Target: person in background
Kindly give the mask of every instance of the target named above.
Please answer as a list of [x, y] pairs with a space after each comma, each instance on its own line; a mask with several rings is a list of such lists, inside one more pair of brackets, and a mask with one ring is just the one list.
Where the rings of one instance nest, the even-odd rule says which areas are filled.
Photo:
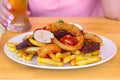
[[[38, 16], [47, 17], [45, 16], [54, 17], [105, 17], [117, 20], [120, 20], [120, 0], [28, 0], [28, 11], [30, 16]], [[12, 7], [10, 3], [9, 4], [9, 0], [0, 0], [0, 23], [4, 25], [4, 26], [8, 24], [7, 23], [13, 20], [14, 18], [14, 17], [9, 11], [11, 8]]]

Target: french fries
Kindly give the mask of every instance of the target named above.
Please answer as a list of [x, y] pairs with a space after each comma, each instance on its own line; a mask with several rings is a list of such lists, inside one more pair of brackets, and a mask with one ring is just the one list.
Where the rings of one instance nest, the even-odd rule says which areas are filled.
[[77, 50], [71, 53], [77, 55], [81, 54], [83, 53], [79, 51], [81, 50]]
[[36, 52], [41, 48], [39, 47], [29, 47], [25, 49], [25, 52]]
[[32, 54], [36, 55], [38, 50], [41, 48], [39, 47], [28, 47], [24, 49], [24, 52], [28, 54]]
[[76, 55], [75, 61], [81, 61], [86, 59], [88, 58], [82, 55], [78, 55], [77, 57]]
[[66, 57], [71, 55], [71, 53], [69, 52], [64, 53], [58, 52], [56, 55], [57, 58], [61, 58], [62, 59]]
[[75, 59], [76, 55], [72, 55], [68, 56], [63, 59], [63, 63], [67, 63], [74, 59]]
[[102, 59], [98, 56], [94, 56], [92, 57], [88, 57], [87, 59], [78, 61], [77, 60], [76, 65], [80, 65], [78, 66], [89, 64], [97, 62], [101, 60]]
[[31, 61], [34, 56], [34, 54], [28, 54], [30, 55], [26, 56], [25, 60], [30, 61]]
[[[93, 63], [97, 62], [101, 60], [100, 56], [96, 55], [98, 56], [89, 56], [87, 55], [88, 56], [82, 55], [74, 55], [76, 54], [68, 55], [67, 56], [63, 53], [57, 53], [56, 55], [52, 53], [49, 54], [50, 58], [39, 58], [41, 57], [37, 58], [38, 65], [39, 64], [43, 64], [41, 65], [45, 64], [57, 66], [63, 66], [65, 64], [71, 62], [69, 63], [73, 66], [79, 66]], [[88, 54], [90, 55], [90, 53]]]
[[29, 40], [33, 45], [38, 46], [40, 46], [38, 47], [45, 45], [31, 38], [29, 38]]
[[47, 64], [57, 66], [63, 66], [65, 64], [62, 62], [54, 61], [54, 60], [46, 58], [37, 58], [38, 65], [39, 63], [40, 65], [43, 64]]
[[21, 50], [21, 52], [20, 50], [17, 54], [18, 57], [23, 57], [25, 53]]
[[18, 51], [17, 50], [15, 47], [11, 47], [10, 49], [9, 47], [9, 51], [14, 52], [14, 53]]
[[8, 42], [7, 45], [9, 47], [9, 51], [12, 52], [16, 53], [18, 50], [16, 48], [16, 44], [12, 42]]
[[[23, 50], [17, 50], [16, 48], [16, 44], [12, 42], [8, 42], [7, 45], [9, 47], [9, 51], [15, 53], [17, 53], [17, 55], [19, 58], [23, 58], [27, 61], [31, 61], [35, 54], [35, 52], [41, 47], [29, 47]], [[27, 54], [26, 55], [26, 53], [27, 53]], [[29, 54], [28, 55], [28, 53], [29, 53]]]
[[[64, 52], [61, 51], [56, 53], [48, 52], [50, 54], [46, 55], [48, 56], [47, 58], [45, 57], [39, 56], [37, 59], [37, 63], [40, 65], [49, 65], [58, 66], [62, 66], [68, 63], [70, 63], [70, 65], [74, 66], [78, 66], [85, 65], [97, 62], [101, 60], [101, 57], [99, 56], [100, 52], [99, 50], [93, 51], [95, 52], [86, 53], [86, 54], [80, 51], [81, 50], [78, 50], [74, 51], [64, 51], [66, 52], [62, 51]], [[41, 46], [46, 45], [44, 44], [39, 42], [35, 40], [34, 40], [32, 35], [28, 35], [30, 36], [26, 36], [25, 38], [28, 38], [31, 44], [32, 42], [33, 46], [34, 44], [35, 46], [26, 47], [26, 48], [19, 50], [16, 49], [16, 45], [18, 44], [12, 42], [8, 42], [7, 45], [9, 47], [9, 51], [15, 53], [17, 53], [17, 56], [20, 58], [22, 58], [26, 60], [26, 61], [30, 61], [35, 57], [33, 56], [38, 56], [37, 53], [40, 48], [41, 50]], [[43, 48], [46, 49], [46, 48], [47, 47]]]
[[10, 42], [7, 43], [8, 48], [9, 46], [9, 51], [13, 53], [17, 53], [14, 55], [16, 55], [20, 58], [22, 58], [26, 61], [30, 61], [35, 59], [37, 56], [37, 63], [41, 65], [48, 65], [59, 66], [63, 66], [67, 64], [69, 64], [73, 66], [78, 66], [85, 65], [97, 62], [101, 60], [100, 53], [100, 46], [104, 45], [103, 44], [103, 40], [100, 37], [95, 34], [88, 33], [84, 31], [79, 29], [77, 26], [78, 25], [70, 24], [69, 24], [63, 21], [58, 21], [60, 22], [54, 22], [48, 25], [47, 25], [43, 28], [39, 29], [39, 28], [34, 31], [33, 32], [32, 34], [28, 34], [22, 37], [22, 42], [18, 43]]
[[52, 52], [50, 55], [49, 53], [50, 58], [55, 61], [58, 62], [62, 61], [61, 60], [61, 59], [56, 57]]
[[27, 54], [22, 50], [20, 50], [17, 55], [19, 56], [17, 57], [23, 58], [27, 61], [31, 61], [34, 56], [34, 54]]
[[16, 44], [12, 42], [8, 42], [7, 45], [9, 47], [16, 47]]

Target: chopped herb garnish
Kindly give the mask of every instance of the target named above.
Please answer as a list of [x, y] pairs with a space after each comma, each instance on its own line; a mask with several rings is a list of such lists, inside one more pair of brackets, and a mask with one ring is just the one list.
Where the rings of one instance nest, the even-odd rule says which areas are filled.
[[59, 30], [59, 32], [65, 32], [65, 30]]
[[85, 45], [88, 45], [92, 42], [85, 42]]
[[63, 24], [65, 22], [63, 20], [59, 20], [58, 23]]

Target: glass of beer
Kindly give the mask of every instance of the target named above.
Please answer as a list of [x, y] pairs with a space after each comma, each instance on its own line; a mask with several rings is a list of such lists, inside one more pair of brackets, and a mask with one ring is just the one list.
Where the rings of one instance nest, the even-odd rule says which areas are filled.
[[29, 0], [9, 0], [12, 6], [12, 7], [10, 11], [14, 16], [14, 20], [13, 18], [12, 22], [8, 23], [7, 29], [10, 31], [15, 32], [19, 32], [26, 31], [31, 28], [31, 25], [28, 18], [27, 11], [27, 9], [28, 5], [27, 7], [28, 1]]
[[0, 23], [0, 41], [2, 36], [2, 35], [5, 31], [5, 29]]

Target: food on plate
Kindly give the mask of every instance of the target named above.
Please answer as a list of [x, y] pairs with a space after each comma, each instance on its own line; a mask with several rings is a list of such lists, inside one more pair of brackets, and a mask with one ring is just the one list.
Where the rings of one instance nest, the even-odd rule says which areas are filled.
[[[76, 26], [75, 25], [64, 22], [61, 23], [61, 21], [59, 22], [52, 23], [47, 26], [46, 25], [46, 30], [48, 30], [52, 32], [52, 34], [53, 32], [55, 36], [53, 39], [52, 37], [52, 41], [55, 45], [56, 44], [61, 48], [68, 51], [74, 51], [82, 48], [84, 42], [83, 31], [81, 30]], [[58, 38], [60, 36], [60, 38], [64, 36], [65, 35], [67, 34], [67, 35], [71, 35], [71, 38], [74, 38], [71, 40], [75, 39], [73, 40], [77, 42], [76, 43], [75, 45], [67, 45], [59, 41], [59, 38]], [[57, 37], [56, 36], [57, 34], [59, 36]], [[62, 34], [64, 35], [60, 35], [61, 34]]]
[[37, 30], [33, 31], [33, 34], [29, 35], [29, 34], [24, 37], [23, 36], [22, 42], [18, 43], [12, 42], [8, 42], [7, 45], [8, 46], [10, 51], [14, 53], [17, 53], [18, 57], [25, 59], [26, 61], [30, 61], [36, 56], [37, 56], [37, 60], [36, 60], [39, 65], [47, 65], [60, 66], [64, 66], [64, 65], [69, 63], [72, 66], [78, 66], [90, 64], [97, 62], [101, 60], [100, 53], [100, 49], [103, 44], [103, 42], [101, 38], [98, 35], [86, 32], [82, 29], [82, 30], [76, 26], [77, 25], [67, 23], [61, 20], [59, 22], [55, 22], [45, 26], [45, 27], [41, 29], [35, 29]]
[[73, 64], [75, 65], [84, 65], [94, 63], [100, 61], [102, 59], [98, 56], [93, 56], [91, 57], [86, 57], [86, 59], [84, 60], [77, 61], [77, 62]]
[[86, 32], [84, 32], [84, 45], [82, 49], [81, 50], [85, 53], [87, 53], [95, 51], [100, 49], [100, 46], [104, 45], [103, 44], [103, 43], [102, 39], [98, 36], [94, 34]]
[[66, 35], [60, 39], [60, 42], [66, 45], [75, 46], [77, 43], [76, 39], [75, 39], [70, 35]]
[[59, 66], [63, 66], [64, 65], [63, 62], [58, 62], [48, 58], [37, 58], [37, 61], [39, 65], [47, 65], [45, 64], [50, 65]]
[[20, 43], [16, 45], [16, 49], [18, 50], [28, 47], [33, 46], [33, 45], [29, 40], [29, 38], [24, 39], [21, 43]]
[[24, 52], [28, 54], [37, 54], [37, 51], [41, 48], [39, 47], [28, 47], [24, 49]]
[[[52, 32], [51, 34], [51, 32], [46, 30], [40, 30], [42, 29], [39, 30], [38, 28], [36, 31], [35, 29], [34, 35], [33, 33], [35, 40], [36, 40], [42, 43], [51, 43], [51, 38], [55, 37], [54, 36]], [[43, 35], [40, 35], [41, 34]], [[46, 36], [47, 36], [47, 37], [46, 38]]]
[[100, 49], [100, 43], [96, 42], [85, 42], [85, 43], [82, 49], [80, 50], [83, 51], [85, 53], [87, 53], [95, 51]]
[[96, 42], [100, 43], [101, 47], [103, 44], [103, 43], [102, 39], [98, 36], [94, 34], [86, 32], [85, 31], [84, 36], [85, 40], [88, 40], [92, 42]]
[[55, 44], [47, 44], [43, 46], [36, 52], [38, 52], [38, 56], [43, 57], [41, 58], [45, 58], [49, 56], [47, 55], [53, 53], [56, 54], [57, 52], [61, 52], [61, 49]]
[[29, 37], [29, 41], [32, 45], [39, 46], [39, 47], [44, 45], [44, 44], [40, 42], [35, 40], [36, 39], [30, 38]]

